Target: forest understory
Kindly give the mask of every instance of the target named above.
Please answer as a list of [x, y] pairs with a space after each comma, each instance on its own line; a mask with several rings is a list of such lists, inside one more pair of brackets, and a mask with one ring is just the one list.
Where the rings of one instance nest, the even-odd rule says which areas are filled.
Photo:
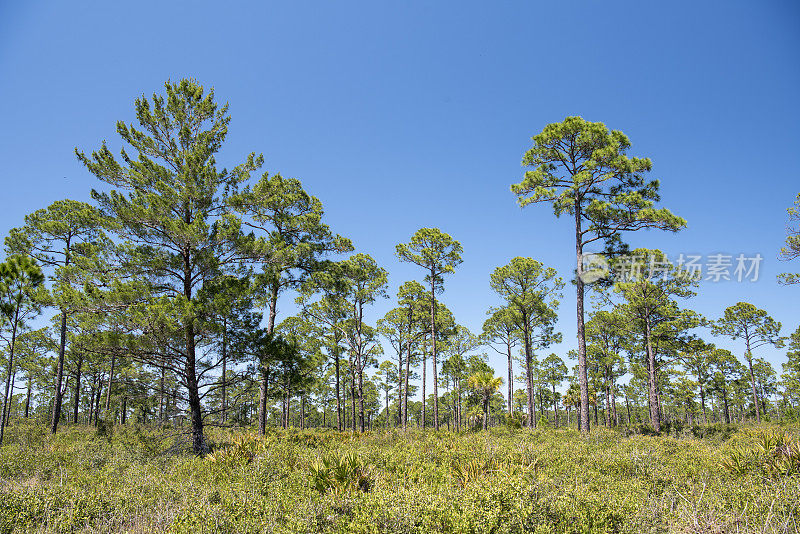
[[571, 429], [516, 429], [496, 427], [486, 431], [452, 432], [415, 429], [348, 433], [322, 429], [305, 430], [268, 428], [263, 438], [253, 429], [209, 428], [208, 439], [212, 452], [204, 458], [192, 454], [189, 435], [179, 429], [129, 425], [69, 426], [52, 437], [45, 426], [22, 421], [10, 427], [0, 455], [0, 532], [397, 532], [513, 532], [558, 533], [743, 532], [776, 533], [798, 532], [800, 451], [798, 427], [774, 424], [754, 426], [716, 425], [668, 429], [660, 435], [646, 435], [632, 429], [594, 429], [587, 436]]

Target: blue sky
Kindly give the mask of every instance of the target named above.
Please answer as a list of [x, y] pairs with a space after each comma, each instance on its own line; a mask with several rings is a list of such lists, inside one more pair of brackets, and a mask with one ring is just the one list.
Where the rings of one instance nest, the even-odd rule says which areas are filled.
[[[438, 226], [464, 244], [464, 262], [447, 281], [443, 299], [461, 323], [479, 332], [487, 307], [500, 303], [488, 287], [489, 273], [515, 256], [531, 256], [570, 276], [574, 248], [569, 220], [556, 220], [547, 206], [518, 207], [508, 187], [522, 178], [521, 159], [533, 136], [549, 123], [573, 114], [624, 131], [634, 144], [630, 153], [653, 159], [652, 177], [661, 179], [663, 205], [687, 219], [690, 227], [677, 235], [645, 232], [629, 235], [631, 245], [661, 248], [671, 254], [761, 254], [764, 258], [758, 283], [704, 283], [688, 305], [713, 319], [739, 300], [751, 301], [784, 323], [784, 335], [798, 328], [800, 287], [779, 287], [774, 275], [800, 266], [777, 262], [776, 255], [785, 238], [786, 210], [798, 195], [800, 168], [800, 5], [793, 2], [331, 2], [141, 2], [5, 2], [0, 5], [0, 108], [4, 133], [0, 154], [3, 194], [0, 235], [21, 224], [24, 215], [60, 198], [86, 199], [97, 182], [75, 161], [74, 146], [89, 151], [107, 139], [112, 149], [120, 146], [114, 127], [116, 120], [131, 121], [134, 98], [161, 90], [164, 80], [192, 76], [230, 103], [231, 131], [219, 162], [232, 167], [251, 150], [265, 154], [265, 170], [299, 178], [325, 204], [329, 224], [389, 270], [392, 296], [403, 281], [424, 276], [417, 268], [396, 261], [393, 248], [422, 226]], [[574, 296], [569, 285], [563, 300], [559, 327], [566, 341], [554, 350], [563, 356], [574, 346]], [[784, 350], [762, 351], [779, 371]], [[383, 315], [392, 301], [375, 306], [373, 318]], [[739, 343], [719, 342], [741, 356]], [[504, 363], [492, 357], [500, 373]]]

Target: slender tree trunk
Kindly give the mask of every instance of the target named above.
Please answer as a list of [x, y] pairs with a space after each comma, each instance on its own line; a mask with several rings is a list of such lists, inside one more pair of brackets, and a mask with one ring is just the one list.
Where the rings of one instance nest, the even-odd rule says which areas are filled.
[[98, 378], [98, 382], [97, 397], [95, 401], [94, 416], [94, 424], [97, 425], [99, 420], [99, 414], [101, 405], [102, 391], [102, 374], [101, 372]]
[[403, 394], [403, 412], [402, 419], [403, 429], [406, 430], [408, 422], [408, 394], [409, 388], [410, 366], [412, 355], [411, 328], [412, 311], [409, 306], [409, 337], [407, 347], [406, 366], [405, 370]]
[[616, 399], [616, 395], [614, 385], [614, 381], [612, 380], [610, 389], [611, 395], [611, 400], [614, 426], [619, 426], [619, 416], [617, 410]]
[[690, 407], [692, 399], [689, 397], [686, 398], [685, 414], [687, 425], [692, 426], [692, 419], [689, 407]]
[[268, 380], [268, 371], [262, 366], [260, 366], [260, 372], [261, 378], [259, 386], [259, 408], [258, 412], [259, 426], [259, 435], [265, 435], [266, 427], [266, 414], [267, 402]]
[[727, 392], [726, 388], [723, 388], [722, 391], [723, 397], [724, 411], [724, 415], [726, 424], [731, 424], [731, 420], [730, 415], [728, 402], [727, 397]]
[[9, 348], [8, 369], [2, 408], [2, 412], [0, 412], [0, 445], [2, 444], [5, 428], [8, 424], [7, 417], [8, 406], [10, 401], [9, 394], [14, 365], [14, 357], [16, 336], [19, 320], [19, 309], [22, 298], [21, 292], [17, 300], [12, 327], [12, 332], [11, 343]]
[[434, 269], [431, 269], [431, 323], [432, 345], [432, 360], [433, 382], [434, 404], [434, 426], [435, 430], [439, 430], [438, 392], [437, 365], [437, 348], [436, 325], [435, 317], [436, 309], [435, 289], [434, 284], [436, 277], [436, 273]]
[[62, 389], [64, 369], [64, 364], [66, 340], [66, 312], [61, 310], [60, 340], [59, 347], [56, 374], [55, 394], [51, 425], [51, 434], [55, 434], [60, 420], [62, 401]]
[[90, 394], [89, 413], [88, 415], [87, 426], [91, 424], [93, 420], [95, 401], [95, 395], [97, 384], [97, 374], [95, 373], [92, 377], [92, 382]]
[[121, 425], [125, 425], [127, 420], [127, 396], [123, 395], [121, 403], [121, 407], [120, 422]]
[[227, 370], [227, 316], [223, 320], [222, 345], [222, 361], [221, 384], [221, 421], [226, 423], [227, 403], [226, 387], [227, 378], [226, 374]]
[[746, 331], [745, 342], [746, 342], [747, 354], [745, 355], [748, 365], [749, 374], [751, 385], [753, 400], [755, 407], [758, 424], [761, 422], [761, 410], [760, 410], [754, 375], [752, 363], [752, 354], [750, 346], [750, 339]]
[[337, 419], [337, 426], [339, 431], [344, 431], [343, 408], [341, 393], [340, 366], [340, 356], [338, 344], [338, 340], [335, 338], [336, 345], [334, 348], [335, 374], [336, 385]]
[[708, 421], [705, 402], [705, 391], [701, 382], [699, 385], [699, 391], [701, 402], [701, 409], [702, 407], [704, 425], [708, 426]]
[[115, 369], [116, 357], [116, 350], [112, 350], [112, 355], [110, 368], [110, 372], [108, 377], [107, 386], [105, 405], [105, 410], [106, 412], [110, 411], [111, 394]]
[[512, 358], [511, 343], [507, 343], [507, 353], [508, 375], [508, 399], [507, 406], [508, 414], [511, 415], [513, 414], [513, 379]]
[[422, 381], [422, 428], [426, 428], [426, 367], [427, 369], [426, 360], [426, 353], [423, 352], [422, 361], [422, 368], [423, 372]]
[[626, 389], [625, 396], [627, 415], [627, 426], [631, 426], [631, 411], [628, 394]]
[[528, 411], [527, 426], [533, 429], [536, 425], [534, 395], [534, 389], [532, 367], [532, 359], [530, 335], [528, 328], [527, 316], [526, 312], [522, 312], [524, 345], [525, 355], [526, 376], [527, 396], [527, 407]]
[[29, 418], [31, 398], [32, 392], [32, 377], [30, 371], [28, 374], [26, 386], [27, 387], [26, 400], [24, 414], [25, 419]]
[[163, 423], [165, 416], [165, 397], [164, 393], [165, 383], [165, 367], [161, 366], [161, 372], [159, 382], [159, 423]]
[[397, 411], [397, 422], [395, 426], [398, 427], [402, 425], [403, 417], [403, 370], [402, 343], [398, 352], [398, 388]]
[[558, 428], [559, 426], [559, 417], [557, 403], [557, 399], [556, 394], [555, 385], [554, 383], [552, 388], [553, 398], [553, 404], [555, 423], [555, 427]]
[[582, 254], [583, 242], [580, 197], [576, 195], [574, 203], [576, 240], [576, 290], [577, 300], [576, 304], [577, 318], [578, 362], [578, 371], [581, 409], [579, 413], [579, 427], [582, 433], [590, 432], [589, 420], [589, 400], [585, 335], [584, 320], [584, 283], [582, 279], [583, 270], [582, 261]]
[[15, 384], [16, 370], [16, 366], [12, 370], [10, 390], [9, 398], [5, 408], [5, 415], [6, 425], [10, 424], [11, 406], [13, 400]]
[[648, 384], [648, 388], [650, 415], [651, 423], [655, 432], [660, 432], [660, 417], [658, 403], [656, 365], [654, 352], [652, 346], [651, 340], [650, 321], [646, 318], [645, 323], [646, 349], [647, 355]]
[[362, 355], [363, 347], [362, 327], [363, 323], [363, 306], [359, 305], [357, 307], [357, 340], [356, 363], [358, 374], [359, 413], [360, 432], [364, 433], [365, 429], [364, 397], [363, 392], [363, 372], [365, 364], [362, 360], [366, 358], [366, 355]]
[[195, 364], [196, 360], [196, 354], [194, 324], [192, 320], [187, 320], [185, 324], [187, 355], [185, 367], [188, 397], [192, 427], [192, 434], [193, 452], [197, 455], [204, 456], [207, 452], [207, 447], [204, 436], [203, 427], [202, 407], [200, 397]]
[[358, 377], [358, 392], [359, 414], [359, 421], [360, 431], [363, 433], [365, 430], [364, 395], [363, 397], [363, 370], [361, 362], [361, 354], [357, 355]]
[[[260, 390], [259, 407], [259, 434], [263, 436], [266, 430], [266, 411], [267, 401], [266, 397], [268, 388], [267, 379], [268, 381], [268, 371], [263, 367], [267, 364], [265, 362], [261, 364], [262, 370], [262, 381]], [[279, 285], [276, 283], [272, 283], [269, 304], [269, 309], [267, 325], [267, 334], [272, 335], [274, 331], [275, 322], [277, 311], [277, 302], [279, 290]]]
[[350, 371], [351, 379], [350, 388], [351, 410], [352, 417], [351, 418], [351, 428], [354, 434], [357, 429], [357, 420], [356, 397], [356, 371], [351, 357], [350, 366]]
[[78, 424], [79, 401], [81, 382], [81, 372], [83, 360], [83, 355], [81, 354], [78, 358], [76, 373], [76, 381], [74, 393], [74, 403], [73, 424]]

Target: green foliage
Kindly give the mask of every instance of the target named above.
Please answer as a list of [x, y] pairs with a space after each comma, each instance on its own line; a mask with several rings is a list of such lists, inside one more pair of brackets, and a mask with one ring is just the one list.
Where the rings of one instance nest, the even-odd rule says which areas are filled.
[[[797, 259], [800, 255], [800, 223], [800, 193], [797, 197], [793, 206], [787, 209], [790, 223], [787, 226], [787, 234], [785, 246], [780, 249], [780, 259], [787, 261]], [[796, 273], [783, 273], [777, 276], [780, 282], [786, 284], [795, 284], [800, 283], [800, 274]]]
[[338, 496], [359, 491], [368, 493], [374, 484], [374, 480], [367, 465], [363, 463], [355, 453], [352, 452], [340, 455], [325, 455], [317, 462], [310, 466], [311, 484], [320, 494], [329, 493]]
[[[796, 453], [796, 438], [785, 440], [775, 427], [733, 432], [729, 440], [631, 436], [600, 429], [585, 437], [572, 430], [510, 430], [496, 427], [485, 433], [369, 432], [362, 435], [323, 431], [271, 430], [263, 439], [247, 433], [208, 427], [208, 439], [217, 446], [205, 460], [186, 452], [171, 452], [175, 435], [143, 427], [137, 430], [115, 427], [111, 439], [93, 437], [93, 430], [69, 426], [52, 437], [44, 427], [28, 424], [10, 427], [8, 444], [0, 449], [0, 532], [324, 532], [407, 532], [542, 533], [747, 532], [778, 531], [798, 513], [798, 475], [786, 467]], [[758, 467], [747, 455], [738, 474], [722, 466], [740, 448], [755, 451], [760, 459], [776, 458], [777, 469]]]
[[242, 434], [234, 437], [230, 445], [219, 449], [206, 456], [205, 460], [210, 463], [231, 466], [249, 464], [253, 462], [259, 454], [263, 453], [269, 444], [267, 440], [251, 434]]
[[589, 226], [585, 231], [606, 239], [619, 231], [650, 227], [677, 230], [685, 226], [687, 222], [664, 209], [654, 209], [654, 203], [659, 200], [657, 180], [645, 181], [645, 174], [651, 170], [652, 163], [648, 158], [628, 157], [626, 153], [632, 143], [621, 131], [609, 130], [604, 124], [588, 122], [580, 117], [567, 117], [563, 122], [549, 124], [538, 134], [532, 138], [533, 146], [523, 157], [523, 165], [530, 168], [522, 182], [511, 187], [521, 206], [539, 202], [551, 202], [555, 215], [576, 214], [575, 206], [580, 206], [579, 217], [583, 217]]
[[721, 466], [732, 473], [739, 475], [750, 473], [775, 479], [782, 479], [800, 474], [800, 439], [785, 430], [775, 429], [768, 429], [747, 433], [751, 439], [749, 443], [736, 446], [720, 461]]

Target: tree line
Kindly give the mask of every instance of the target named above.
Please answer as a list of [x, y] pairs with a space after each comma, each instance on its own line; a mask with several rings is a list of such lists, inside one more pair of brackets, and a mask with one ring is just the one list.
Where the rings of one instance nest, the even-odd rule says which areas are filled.
[[[574, 225], [577, 350], [565, 356], [578, 361], [571, 374], [561, 356], [547, 350], [563, 338], [555, 328], [566, 283], [555, 270], [530, 257], [517, 257], [492, 272], [488, 282], [503, 304], [490, 309], [479, 334], [459, 324], [441, 299], [446, 279], [461, 264], [462, 244], [438, 228], [422, 228], [396, 249], [397, 260], [418, 266], [423, 281], [403, 282], [396, 294], [396, 305], [373, 325], [364, 318], [372, 304], [389, 297], [387, 270], [325, 224], [322, 203], [304, 189], [300, 180], [262, 171], [263, 157], [252, 152], [230, 170], [217, 166], [216, 157], [226, 138], [230, 121], [228, 107], [191, 79], [165, 83], [165, 92], [135, 100], [136, 124], [117, 123], [116, 130], [124, 145], [117, 156], [105, 144], [88, 153], [76, 148], [77, 158], [103, 187], [91, 192], [92, 203], [64, 199], [28, 215], [5, 239], [6, 261], [0, 265], [0, 335], [5, 341], [5, 377], [0, 439], [11, 418], [47, 418], [54, 434], [61, 424], [138, 421], [189, 426], [194, 453], [206, 453], [205, 425], [256, 425], [263, 435], [269, 425], [323, 426], [361, 431], [380, 426], [460, 429], [501, 423], [528, 426], [573, 424], [586, 433], [591, 425], [647, 424], [659, 432], [665, 421], [707, 422], [771, 416], [796, 416], [800, 392], [800, 328], [789, 338], [781, 337], [781, 324], [751, 304], [741, 301], [710, 320], [683, 306], [698, 290], [699, 278], [668, 263], [661, 250], [629, 250], [623, 238], [629, 232], [650, 228], [678, 232], [687, 222], [659, 205], [659, 181], [647, 179], [651, 160], [626, 155], [631, 143], [623, 133], [575, 116], [545, 127], [524, 156], [525, 179], [510, 187], [521, 206], [545, 202]], [[757, 352], [764, 345], [782, 346], [791, 341], [781, 377]], [[741, 358], [702, 339], [703, 331], [741, 341]], [[587, 248], [602, 250], [609, 266], [597, 276], [587, 270]], [[495, 377], [485, 350], [497, 350], [508, 363], [505, 378]], [[619, 276], [617, 266], [633, 257], [651, 258], [629, 276]], [[797, 232], [791, 229], [781, 256], [788, 260], [798, 257]], [[294, 296], [298, 313], [282, 318], [278, 304]], [[52, 326], [32, 329], [45, 310], [52, 311]], [[796, 283], [796, 275], [786, 274], [783, 282]]]

